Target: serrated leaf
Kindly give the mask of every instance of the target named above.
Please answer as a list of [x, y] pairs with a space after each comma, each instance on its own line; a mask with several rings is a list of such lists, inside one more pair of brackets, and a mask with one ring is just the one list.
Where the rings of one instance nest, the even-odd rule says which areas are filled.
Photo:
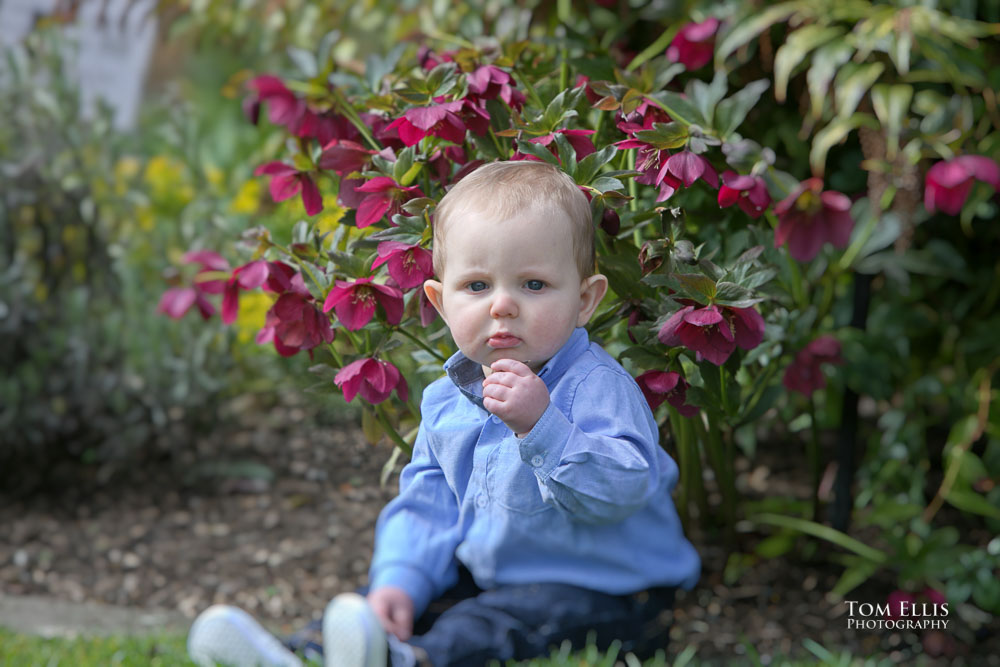
[[811, 67], [807, 73], [807, 82], [811, 103], [811, 115], [816, 119], [821, 117], [824, 104], [828, 96], [830, 84], [840, 67], [850, 59], [854, 52], [854, 47], [845, 40], [830, 43], [820, 48], [813, 54]]
[[668, 114], [672, 119], [686, 125], [696, 124], [702, 126], [706, 125], [705, 120], [696, 107], [678, 93], [671, 91], [661, 91], [648, 96], [648, 97], [658, 103]]
[[836, 75], [834, 86], [837, 114], [840, 118], [846, 118], [853, 114], [864, 95], [878, 79], [885, 70], [885, 65], [879, 61], [870, 63], [858, 64], [851, 63], [842, 68]]
[[726, 273], [724, 269], [707, 259], [701, 259], [698, 263], [700, 268], [714, 281], [720, 281]]
[[562, 168], [566, 173], [575, 178], [577, 163], [576, 152], [564, 134], [558, 132], [554, 134], [554, 138]]
[[850, 132], [862, 126], [871, 127], [877, 127], [877, 123], [871, 115], [863, 113], [856, 113], [848, 118], [837, 118], [817, 133], [813, 140], [810, 155], [810, 165], [814, 175], [820, 176], [824, 173], [826, 157], [831, 148], [845, 139]]
[[748, 275], [741, 281], [744, 286], [750, 289], [755, 289], [765, 284], [774, 278], [778, 272], [774, 267], [769, 267]]
[[400, 43], [384, 56], [376, 54], [371, 54], [367, 57], [364, 75], [370, 90], [377, 93], [381, 87], [381, 82], [384, 77], [395, 69], [406, 47], [406, 43]]
[[673, 277], [682, 290], [693, 297], [701, 303], [707, 303], [715, 297], [716, 291], [716, 284], [710, 277], [700, 274], [674, 274]]
[[634, 132], [636, 138], [661, 150], [678, 148], [686, 144], [690, 135], [687, 126], [679, 122], [673, 122], [665, 123], [655, 122], [650, 129]]
[[770, 85], [766, 79], [761, 79], [749, 83], [741, 90], [728, 98], [720, 102], [716, 110], [715, 128], [720, 138], [725, 139], [733, 133], [745, 119], [750, 110], [756, 105], [762, 95]]
[[808, 53], [835, 38], [843, 35], [843, 31], [840, 27], [824, 26], [814, 24], [803, 27], [791, 33], [781, 47], [777, 50], [774, 61], [775, 99], [779, 102], [784, 102], [786, 98], [787, 85], [793, 71], [804, 59]]
[[723, 281], [716, 284], [715, 303], [736, 308], [747, 308], [764, 300], [762, 297], [755, 297], [753, 291], [731, 282]]
[[617, 191], [623, 190], [625, 186], [619, 179], [606, 176], [602, 176], [592, 181], [589, 185], [598, 190], [604, 195], [613, 194]]
[[733, 28], [722, 36], [716, 47], [715, 58], [715, 66], [717, 70], [724, 69], [724, 62], [726, 58], [738, 49], [748, 43], [765, 30], [775, 24], [786, 20], [807, 3], [796, 1], [777, 4], [762, 11], [755, 11], [739, 20], [733, 22]]

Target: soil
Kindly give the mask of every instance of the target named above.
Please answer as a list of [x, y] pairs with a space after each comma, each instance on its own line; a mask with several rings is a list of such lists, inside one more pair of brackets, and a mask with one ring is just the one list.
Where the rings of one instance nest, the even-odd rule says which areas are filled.
[[[231, 603], [248, 610], [277, 632], [289, 632], [318, 615], [333, 594], [365, 584], [378, 510], [395, 494], [399, 462], [383, 487], [379, 476], [392, 451], [387, 443], [372, 447], [355, 424], [320, 425], [302, 405], [284, 405], [263, 410], [243, 401], [228, 406], [241, 419], [146, 462], [134, 461], [128, 469], [89, 466], [49, 478], [68, 480], [57, 489], [16, 499], [0, 489], [0, 587], [5, 595], [42, 595], [57, 600], [125, 605], [141, 610], [177, 609], [190, 618], [212, 603]], [[703, 559], [703, 575], [695, 590], [680, 592], [674, 611], [669, 658], [691, 646], [700, 660], [723, 664], [746, 662], [769, 664], [780, 658], [814, 659], [810, 639], [835, 654], [876, 657], [890, 664], [1000, 665], [1000, 633], [995, 622], [978, 628], [960, 613], [950, 615], [947, 631], [860, 630], [848, 628], [848, 605], [829, 594], [843, 569], [828, 558], [833, 550], [804, 541], [780, 558], [762, 559], [751, 554], [764, 536], [738, 530], [733, 550], [718, 535], [694, 531], [690, 534]], [[739, 487], [746, 496], [807, 495], [787, 460], [768, 463], [739, 461]], [[884, 603], [893, 581], [874, 578], [846, 596], [857, 602]]]

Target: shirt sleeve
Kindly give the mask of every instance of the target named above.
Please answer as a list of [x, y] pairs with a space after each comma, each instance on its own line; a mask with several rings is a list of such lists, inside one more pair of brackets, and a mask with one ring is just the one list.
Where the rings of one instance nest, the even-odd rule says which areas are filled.
[[609, 369], [595, 369], [580, 381], [566, 413], [551, 401], [537, 423], [519, 443], [521, 461], [533, 468], [543, 499], [579, 522], [598, 524], [617, 522], [645, 506], [660, 487], [661, 459], [658, 430], [651, 412], [637, 385], [627, 376]]
[[399, 495], [384, 507], [376, 524], [375, 548], [370, 573], [371, 590], [386, 586], [395, 586], [405, 590], [414, 602], [415, 617], [419, 616], [431, 600], [457, 581], [457, 564], [454, 553], [460, 538], [457, 498], [447, 483], [444, 474], [428, 444], [424, 426], [420, 425], [410, 462], [401, 471]]

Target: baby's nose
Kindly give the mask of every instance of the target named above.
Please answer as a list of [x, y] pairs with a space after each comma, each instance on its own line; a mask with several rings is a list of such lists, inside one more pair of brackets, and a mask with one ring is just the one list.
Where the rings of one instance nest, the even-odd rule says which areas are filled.
[[491, 306], [491, 316], [495, 318], [504, 317], [515, 317], [518, 312], [516, 301], [507, 292], [500, 290], [496, 290]]

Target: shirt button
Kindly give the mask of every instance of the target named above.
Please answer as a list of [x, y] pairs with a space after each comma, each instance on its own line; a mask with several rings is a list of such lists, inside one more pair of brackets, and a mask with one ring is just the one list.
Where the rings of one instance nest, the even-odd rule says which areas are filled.
[[488, 503], [487, 499], [484, 494], [479, 494], [476, 498], [476, 503], [477, 507], [481, 508], [485, 508]]
[[498, 416], [494, 415], [492, 417], [491, 415], [491, 420], [494, 424], [498, 424], [502, 421], [501, 420]]
[[536, 468], [542, 466], [544, 461], [543, 457], [540, 455], [534, 455], [531, 460], [531, 465]]

